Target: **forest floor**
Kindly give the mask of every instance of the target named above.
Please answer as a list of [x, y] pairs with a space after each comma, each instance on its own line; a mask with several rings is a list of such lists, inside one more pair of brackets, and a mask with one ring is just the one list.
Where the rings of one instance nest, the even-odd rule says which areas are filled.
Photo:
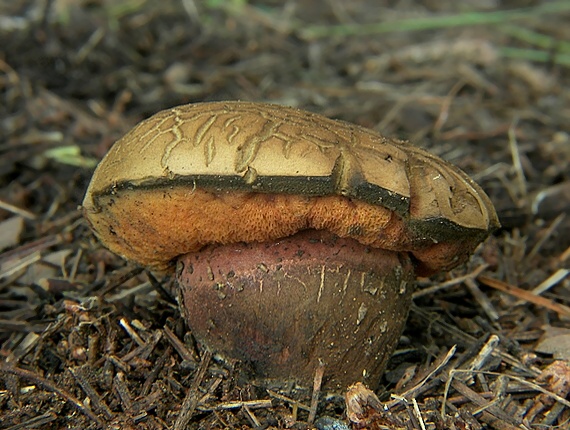
[[[205, 428], [535, 429], [570, 428], [570, 25], [569, 1], [335, 0], [161, 0], [16, 0], [0, 3], [0, 429], [162, 429]], [[198, 350], [177, 308], [172, 278], [155, 276], [105, 250], [91, 233], [79, 207], [95, 165], [117, 139], [139, 121], [164, 108], [191, 102], [217, 100], [263, 101], [294, 106], [375, 129], [385, 135], [410, 140], [462, 168], [484, 188], [496, 206], [502, 226], [476, 252], [470, 262], [446, 274], [419, 280], [407, 326], [379, 387], [358, 388], [371, 404], [346, 405], [345, 394], [321, 389], [308, 398], [268, 391], [240, 379], [239, 369]]]

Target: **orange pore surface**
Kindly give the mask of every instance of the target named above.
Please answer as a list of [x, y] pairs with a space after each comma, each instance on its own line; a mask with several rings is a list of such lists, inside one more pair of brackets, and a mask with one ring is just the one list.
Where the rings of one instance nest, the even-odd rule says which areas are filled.
[[176, 257], [199, 250], [209, 244], [227, 245], [234, 243], [275, 241], [306, 229], [327, 230], [341, 237], [350, 237], [367, 246], [401, 252], [407, 252], [415, 258], [417, 274], [423, 276], [450, 269], [467, 260], [478, 242], [469, 237], [462, 239], [458, 238], [437, 242], [425, 237], [418, 237], [404, 220], [389, 209], [340, 196], [328, 196], [322, 197], [228, 191], [224, 192], [212, 192], [198, 189], [192, 190], [182, 187], [173, 187], [169, 189], [148, 189], [122, 190], [112, 195], [104, 195], [97, 198], [96, 209], [85, 210], [85, 215], [103, 244], [117, 254], [157, 271], [170, 270]]
[[124, 190], [112, 195], [99, 196], [96, 203], [100, 210], [86, 212], [86, 216], [101, 240], [108, 248], [128, 259], [158, 270], [165, 270], [171, 261], [180, 255], [197, 251], [207, 244], [227, 244], [241, 242], [260, 242], [273, 241], [306, 229], [328, 230], [341, 237], [351, 237], [366, 245], [384, 249], [404, 250], [409, 246], [402, 221], [389, 209], [338, 196], [315, 197], [280, 194], [267, 194], [230, 191], [216, 193], [198, 189], [192, 190], [181, 187], [174, 187], [170, 189], [148, 189]]

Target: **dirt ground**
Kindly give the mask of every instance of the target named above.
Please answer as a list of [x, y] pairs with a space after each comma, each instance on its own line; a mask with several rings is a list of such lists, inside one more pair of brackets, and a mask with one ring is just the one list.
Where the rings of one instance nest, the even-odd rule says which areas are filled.
[[[333, 0], [161, 0], [14, 0], [0, 3], [0, 429], [147, 429], [222, 428], [521, 429], [570, 428], [570, 25], [569, 1]], [[243, 381], [239, 368], [198, 350], [179, 314], [170, 277], [157, 277], [105, 250], [91, 234], [78, 208], [95, 165], [117, 139], [139, 121], [163, 108], [190, 102], [237, 99], [290, 105], [359, 124], [391, 136], [408, 139], [463, 168], [485, 189], [496, 206], [502, 225], [477, 251], [469, 263], [446, 274], [420, 280], [407, 326], [380, 386], [371, 388], [379, 399], [360, 386], [360, 400], [346, 406], [344, 393], [317, 391], [312, 398], [264, 390]]]

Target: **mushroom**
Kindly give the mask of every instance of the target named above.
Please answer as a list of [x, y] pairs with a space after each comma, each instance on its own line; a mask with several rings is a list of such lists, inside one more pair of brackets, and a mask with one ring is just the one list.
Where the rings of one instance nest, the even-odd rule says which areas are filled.
[[386, 137], [359, 126], [288, 107], [252, 102], [213, 102], [180, 106], [158, 113], [137, 125], [114, 145], [96, 169], [83, 202], [84, 215], [102, 243], [120, 256], [161, 272], [176, 269], [182, 313], [198, 343], [224, 357], [241, 360], [251, 369], [254, 380], [265, 383], [310, 385], [316, 368], [325, 365], [325, 384], [342, 389], [358, 380], [376, 385], [405, 325], [416, 275], [425, 276], [450, 269], [466, 261], [477, 245], [500, 224], [492, 204], [480, 187], [458, 168], [408, 143]]

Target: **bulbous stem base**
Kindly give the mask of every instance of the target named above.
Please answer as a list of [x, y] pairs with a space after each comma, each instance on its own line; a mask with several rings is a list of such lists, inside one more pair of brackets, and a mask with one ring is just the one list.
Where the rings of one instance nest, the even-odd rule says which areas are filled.
[[207, 247], [199, 252], [188, 254], [179, 259], [177, 270], [183, 313], [196, 339], [210, 349], [227, 357], [241, 360], [251, 367], [254, 379], [283, 385], [293, 382], [305, 387], [311, 387], [316, 368], [322, 363], [325, 367], [323, 383], [329, 389], [343, 389], [359, 380], [371, 386], [377, 385], [387, 362], [401, 335], [410, 305], [414, 279], [414, 269], [408, 255], [364, 246], [352, 239], [340, 238], [324, 231], [308, 230], [273, 243], [238, 244]]

